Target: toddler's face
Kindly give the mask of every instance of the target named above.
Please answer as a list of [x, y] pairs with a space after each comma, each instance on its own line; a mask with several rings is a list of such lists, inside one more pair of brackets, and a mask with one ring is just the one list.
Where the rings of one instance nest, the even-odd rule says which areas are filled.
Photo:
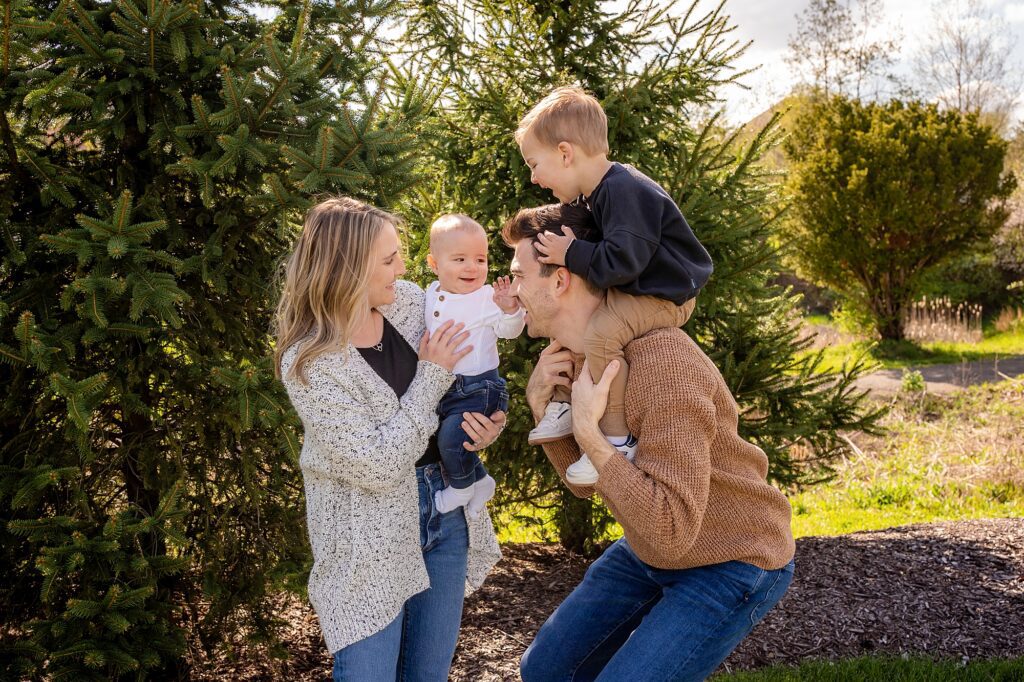
[[580, 193], [575, 185], [574, 179], [566, 166], [564, 157], [557, 147], [552, 147], [541, 142], [531, 133], [527, 133], [520, 143], [520, 150], [525, 162], [531, 171], [531, 182], [551, 191], [557, 200], [562, 203], [572, 202]]
[[457, 294], [466, 294], [474, 292], [486, 283], [488, 242], [484, 232], [467, 232], [459, 230], [453, 230], [438, 240], [432, 247], [431, 255], [432, 259], [431, 267], [437, 276], [441, 286], [446, 291]]

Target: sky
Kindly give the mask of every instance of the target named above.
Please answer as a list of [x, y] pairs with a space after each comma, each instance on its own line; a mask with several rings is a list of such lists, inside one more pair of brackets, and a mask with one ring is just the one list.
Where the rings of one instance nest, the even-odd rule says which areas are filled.
[[[736, 26], [735, 37], [742, 42], [752, 41], [750, 48], [735, 64], [740, 69], [758, 67], [756, 72], [745, 77], [743, 82], [750, 88], [728, 87], [721, 93], [726, 103], [726, 116], [731, 124], [740, 124], [749, 120], [783, 97], [798, 80], [792, 69], [785, 61], [789, 36], [796, 33], [798, 15], [809, 5], [809, 0], [727, 0], [725, 10]], [[914, 55], [924, 43], [933, 24], [933, 4], [947, 5], [954, 0], [883, 0], [886, 16], [876, 29], [880, 35], [901, 35], [899, 60], [895, 67], [898, 74], [909, 75]], [[1024, 0], [983, 0], [995, 16], [1007, 23], [1010, 30], [1018, 36], [1012, 59], [1024, 70]], [[1024, 98], [1018, 100], [1015, 115], [1017, 121], [1024, 120]]]

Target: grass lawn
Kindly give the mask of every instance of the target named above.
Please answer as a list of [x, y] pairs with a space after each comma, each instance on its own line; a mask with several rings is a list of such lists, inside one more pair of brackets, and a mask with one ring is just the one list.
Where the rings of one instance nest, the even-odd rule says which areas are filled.
[[[1024, 516], [1024, 397], [1024, 381], [1009, 381], [970, 388], [953, 396], [898, 399], [884, 423], [889, 432], [883, 437], [850, 436], [862, 453], [838, 464], [834, 479], [789, 496], [793, 509], [793, 528], [795, 536], [832, 535], [884, 528], [918, 522]], [[523, 509], [519, 515], [507, 513], [497, 517], [500, 542], [553, 541], [553, 528], [543, 522], [554, 512]], [[614, 525], [609, 537], [620, 537], [622, 529]]]
[[851, 437], [863, 452], [840, 464], [833, 480], [790, 497], [794, 512], [793, 525], [795, 535], [833, 535], [927, 521], [1024, 516], [1024, 391], [1024, 381], [1009, 381], [975, 387], [949, 397], [900, 398], [884, 421], [889, 433], [882, 438]]
[[876, 657], [867, 657], [837, 662], [816, 661], [803, 664], [798, 667], [776, 667], [750, 672], [717, 675], [711, 679], [732, 682], [860, 682], [868, 680], [891, 682], [923, 682], [946, 681], [969, 682], [1018, 682], [1024, 678], [1024, 659], [969, 662], [965, 665], [954, 661], [937, 662], [924, 659], [899, 659]]
[[[1024, 355], [1024, 328], [1004, 332], [986, 331], [983, 340], [977, 343], [934, 343], [916, 344], [908, 341], [896, 342], [856, 341], [830, 346], [824, 349], [820, 370], [825, 371], [834, 371], [866, 354], [876, 368], [885, 369], [936, 364], [955, 364], [965, 361], [986, 360], [1015, 355]], [[808, 322], [821, 325], [826, 324], [827, 319], [818, 315], [814, 318], [808, 318]], [[809, 355], [815, 351], [805, 351]]]

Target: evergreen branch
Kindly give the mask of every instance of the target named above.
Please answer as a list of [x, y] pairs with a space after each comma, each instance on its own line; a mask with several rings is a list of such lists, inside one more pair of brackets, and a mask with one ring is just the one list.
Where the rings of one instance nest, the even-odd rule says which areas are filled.
[[17, 355], [15, 351], [8, 346], [0, 342], [0, 360], [4, 360], [5, 363], [10, 365], [19, 364], [27, 365], [27, 360], [19, 355]]
[[124, 190], [120, 196], [114, 210], [112, 225], [117, 234], [123, 234], [124, 229], [130, 219], [132, 211], [132, 193], [128, 190]]

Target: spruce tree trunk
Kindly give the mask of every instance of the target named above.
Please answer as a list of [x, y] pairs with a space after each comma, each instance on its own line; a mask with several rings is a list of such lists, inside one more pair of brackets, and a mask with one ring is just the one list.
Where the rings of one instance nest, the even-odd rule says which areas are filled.
[[567, 488], [561, 488], [560, 493], [560, 507], [555, 519], [561, 545], [566, 549], [572, 552], [583, 555], [589, 555], [594, 549], [593, 537], [595, 533], [592, 502], [588, 499], [576, 497]]

